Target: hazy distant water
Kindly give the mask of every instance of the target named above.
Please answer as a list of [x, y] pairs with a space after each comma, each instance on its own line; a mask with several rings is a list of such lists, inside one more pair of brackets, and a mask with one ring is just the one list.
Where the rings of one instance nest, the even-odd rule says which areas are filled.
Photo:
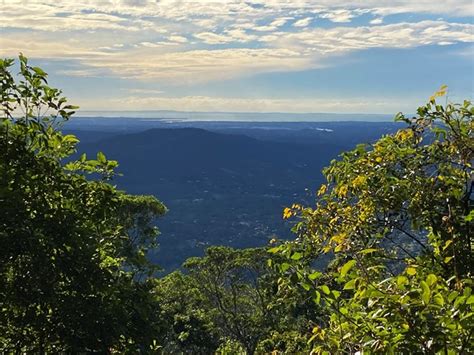
[[253, 121], [264, 122], [322, 122], [345, 121], [388, 122], [393, 121], [394, 114], [344, 114], [322, 113], [260, 113], [220, 112], [191, 112], [169, 111], [84, 111], [80, 110], [76, 115], [82, 117], [127, 118], [154, 119], [196, 121], [240, 121], [249, 122]]

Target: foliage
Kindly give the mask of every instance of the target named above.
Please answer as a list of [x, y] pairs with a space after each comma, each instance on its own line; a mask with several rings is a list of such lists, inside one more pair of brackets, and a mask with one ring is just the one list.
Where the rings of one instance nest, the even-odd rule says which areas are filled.
[[98, 153], [96, 159], [88, 160], [84, 155], [78, 160], [64, 163], [75, 151], [77, 137], [60, 133], [61, 124], [72, 116], [76, 107], [68, 104], [60, 91], [48, 86], [46, 73], [41, 68], [29, 66], [26, 57], [19, 55], [20, 77], [18, 83], [10, 72], [14, 61], [9, 59], [0, 60], [0, 106], [2, 113], [0, 120], [0, 287], [0, 352], [72, 352], [124, 350], [142, 349], [149, 346], [159, 327], [150, 309], [156, 307], [150, 292], [152, 285], [146, 278], [156, 270], [146, 259], [147, 250], [155, 245], [158, 232], [152, 225], [155, 219], [167, 211], [161, 202], [150, 196], [133, 196], [117, 190], [110, 182], [118, 162], [107, 160], [104, 154]]
[[159, 311], [159, 317], [166, 331], [161, 335], [160, 342], [163, 346], [162, 349], [164, 353], [181, 353], [204, 354], [214, 353], [219, 346], [220, 341], [217, 327], [213, 322], [208, 300], [201, 292], [196, 279], [177, 271], [176, 271], [166, 276], [157, 280], [154, 290], [154, 294], [157, 302], [160, 306]]
[[[298, 237], [296, 241], [275, 247], [272, 252], [284, 254], [289, 261], [279, 267], [287, 274], [295, 276], [300, 286], [313, 294], [315, 303], [326, 307], [326, 319], [314, 328], [310, 341], [316, 353], [369, 351], [382, 352], [432, 353], [442, 351], [446, 353], [472, 353], [473, 311], [472, 281], [473, 269], [472, 251], [474, 234], [472, 228], [474, 138], [473, 106], [467, 101], [460, 105], [441, 106], [434, 100], [443, 92], [433, 95], [428, 104], [418, 109], [418, 117], [409, 119], [398, 113], [397, 119], [406, 122], [407, 128], [399, 130], [396, 134], [385, 136], [372, 145], [360, 145], [352, 151], [345, 153], [323, 171], [328, 182], [319, 189], [319, 199], [314, 208], [296, 205], [284, 210], [284, 217], [298, 216], [299, 221], [293, 228]], [[307, 262], [329, 254], [335, 256], [325, 273], [312, 271]], [[294, 285], [287, 276], [279, 286], [290, 288]]]
[[272, 277], [266, 264], [266, 251], [258, 249], [235, 250], [227, 247], [212, 247], [207, 249], [205, 257], [188, 259], [184, 265], [189, 270], [192, 277], [196, 279], [202, 293], [207, 299], [215, 314], [214, 321], [217, 327], [221, 329], [223, 336], [238, 342], [249, 354], [253, 354], [260, 339], [265, 336], [274, 325], [276, 321], [275, 313], [268, 309], [274, 293], [272, 286]]
[[[314, 324], [308, 317], [313, 307], [306, 296], [300, 293], [286, 295], [285, 302], [281, 302], [280, 296], [277, 291], [277, 281], [279, 276], [268, 264], [268, 258], [277, 263], [280, 257], [268, 254], [265, 249], [245, 249], [241, 250], [224, 247], [209, 247], [204, 257], [189, 258], [184, 265], [187, 270], [187, 275], [175, 272], [157, 281], [155, 292], [160, 305], [161, 317], [166, 323], [168, 331], [162, 341], [166, 353], [182, 352], [187, 353], [265, 353], [273, 351], [289, 351], [306, 349], [307, 344], [299, 335]], [[300, 338], [300, 343], [290, 340], [296, 336]]]

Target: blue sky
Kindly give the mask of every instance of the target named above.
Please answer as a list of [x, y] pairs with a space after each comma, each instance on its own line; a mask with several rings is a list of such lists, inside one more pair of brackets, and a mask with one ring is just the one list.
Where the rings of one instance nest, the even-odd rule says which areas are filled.
[[281, 112], [383, 113], [414, 112], [442, 83], [449, 86], [449, 100], [472, 99], [474, 74], [473, 18], [474, 6], [470, 0], [451, 0], [436, 2], [423, 0], [361, 1], [271, 1], [153, 1], [139, 0], [63, 1], [3, 0], [0, 15], [0, 56], [11, 57], [23, 52], [36, 65], [42, 66], [50, 75], [50, 84], [63, 89], [71, 102], [79, 104], [83, 110], [169, 110], [192, 111]]

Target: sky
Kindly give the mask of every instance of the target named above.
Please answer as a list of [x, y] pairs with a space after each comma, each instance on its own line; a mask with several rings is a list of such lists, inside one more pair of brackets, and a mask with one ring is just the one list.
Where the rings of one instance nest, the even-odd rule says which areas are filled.
[[110, 0], [106, 1], [62, 0], [58, 1], [0, 0], [0, 57], [16, 57], [20, 51], [34, 64], [49, 72], [49, 84], [63, 90], [71, 103], [80, 105], [82, 110], [159, 110], [237, 112], [278, 112], [379, 113], [414, 112], [442, 83], [449, 86], [448, 100], [456, 102], [472, 98], [474, 90], [474, 6], [472, 0], [434, 0], [349, 1], [331, 0], [309, 1], [182, 1]]

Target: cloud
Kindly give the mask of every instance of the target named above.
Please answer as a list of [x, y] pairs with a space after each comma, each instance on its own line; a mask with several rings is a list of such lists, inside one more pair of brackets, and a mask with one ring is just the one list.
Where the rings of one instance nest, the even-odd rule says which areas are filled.
[[358, 16], [356, 12], [348, 10], [344, 10], [340, 9], [342, 10], [337, 10], [324, 13], [319, 15], [319, 17], [326, 19], [327, 19], [333, 22], [338, 23], [350, 22], [353, 17]]
[[291, 44], [295, 47], [305, 48], [316, 52], [328, 54], [382, 47], [389, 48], [408, 48], [446, 42], [461, 43], [469, 43], [474, 42], [473, 25], [469, 24], [450, 23], [442, 21], [424, 21], [416, 23], [403, 23], [375, 26], [347, 27], [337, 27], [328, 29], [318, 28], [295, 33], [289, 33], [280, 36], [277, 40], [281, 46]]
[[136, 94], [144, 96], [152, 95], [150, 96], [159, 95], [160, 95], [164, 93], [164, 91], [155, 89], [147, 89], [134, 88], [130, 89], [123, 89], [125, 90], [130, 94], [134, 95]]
[[231, 37], [227, 36], [210, 32], [203, 32], [198, 34], [194, 35], [194, 37], [199, 39], [208, 44], [221, 44], [230, 42], [234, 39]]
[[185, 43], [189, 40], [186, 37], [178, 35], [172, 35], [168, 37], [168, 40], [172, 42], [183, 43]]
[[261, 37], [252, 34], [248, 34], [245, 30], [241, 29], [233, 29], [231, 30], [225, 30], [225, 34], [229, 35], [232, 39], [233, 41], [240, 42], [248, 42], [256, 40]]
[[276, 28], [280, 27], [286, 24], [288, 20], [294, 19], [291, 17], [281, 17], [283, 18], [278, 18], [271, 22], [270, 25]]
[[[299, 71], [330, 66], [332, 56], [372, 48], [409, 48], [428, 45], [447, 45], [455, 43], [474, 43], [474, 25], [439, 21], [423, 21], [414, 23], [407, 22], [383, 25], [361, 26], [342, 26], [326, 28], [303, 28], [296, 31], [279, 31], [260, 36], [235, 29], [226, 31], [220, 34], [209, 32], [198, 33], [194, 37], [201, 42], [192, 45], [184, 36], [174, 34], [161, 40], [150, 40], [134, 41], [142, 38], [140, 34], [124, 35], [120, 41], [130, 40], [117, 50], [111, 50], [116, 43], [116, 36], [98, 36], [94, 33], [77, 36], [65, 34], [54, 41], [45, 33], [2, 33], [1, 46], [2, 56], [15, 56], [20, 51], [27, 49], [25, 54], [33, 58], [40, 58], [53, 60], [66, 59], [74, 62], [75, 66], [62, 72], [77, 76], [100, 75], [143, 80], [164, 80], [180, 85], [233, 78], [271, 72]], [[226, 48], [213, 48], [213, 45], [239, 43], [239, 45]], [[258, 41], [261, 45], [252, 44], [247, 46], [248, 41]], [[202, 48], [201, 43], [209, 44], [211, 48]], [[157, 38], [156, 34], [148, 38]]]
[[[51, 60], [68, 60], [70, 65], [60, 73], [77, 76], [113, 76], [128, 79], [151, 80], [165, 80], [175, 85], [183, 85], [274, 72], [299, 71], [330, 66], [332, 57], [370, 48], [409, 48], [428, 45], [448, 45], [474, 42], [474, 26], [470, 23], [457, 23], [446, 20], [407, 22], [384, 24], [382, 19], [386, 16], [405, 12], [442, 14], [444, 18], [461, 14], [466, 17], [474, 11], [470, 1], [458, 0], [447, 0], [443, 2], [396, 0], [362, 0], [346, 2], [338, 0], [304, 1], [254, 0], [250, 2], [226, 1], [217, 3], [210, 1], [151, 1], [93, 0], [61, 1], [5, 0], [0, 15], [2, 34], [0, 41], [0, 56], [14, 56], [22, 50], [30, 57]], [[318, 17], [330, 20], [322, 27], [309, 26], [312, 20]], [[358, 16], [365, 24], [345, 24]], [[296, 19], [292, 26], [286, 25]]]
[[369, 23], [373, 25], [379, 25], [383, 23], [383, 18], [376, 18], [372, 20]]
[[111, 73], [124, 78], [132, 78], [144, 80], [166, 80], [183, 85], [216, 80], [223, 80], [243, 76], [247, 76], [265, 72], [302, 70], [308, 67], [316, 67], [321, 64], [311, 64], [312, 58], [288, 49], [263, 49], [233, 48], [217, 50], [194, 50], [165, 53], [154, 52], [154, 48], [141, 47], [126, 53], [115, 53], [111, 56], [91, 58], [87, 62], [87, 67], [104, 68], [104, 76]]
[[143, 110], [172, 110], [183, 111], [184, 107], [186, 111], [207, 112], [275, 112], [302, 113], [320, 112], [355, 113], [387, 113], [397, 112], [401, 109], [408, 111], [416, 109], [417, 99], [412, 97], [408, 98], [402, 98], [405, 104], [400, 105], [400, 98], [388, 100], [383, 98], [372, 98], [358, 97], [349, 99], [345, 98], [309, 98], [299, 99], [261, 98], [218, 97], [206, 96], [195, 96], [167, 97], [161, 96], [147, 97], [133, 95], [115, 99], [97, 100], [85, 100], [78, 103], [83, 107], [93, 110], [107, 110], [113, 107], [117, 110], [127, 110], [139, 108]]
[[[117, 30], [130, 32], [146, 30], [152, 32], [181, 29], [185, 27], [195, 27], [212, 32], [220, 26], [228, 27], [240, 19], [250, 23], [262, 31], [270, 31], [284, 25], [288, 17], [312, 13], [318, 13], [325, 18], [337, 23], [348, 22], [354, 17], [366, 12], [381, 16], [406, 13], [433, 14], [448, 16], [474, 16], [474, 7], [471, 0], [446, 0], [442, 1], [422, 0], [363, 0], [354, 1], [326, 0], [316, 1], [298, 0], [285, 2], [274, 0], [255, 0], [251, 2], [243, 2], [234, 0], [221, 2], [205, 1], [146, 1], [134, 2], [122, 0], [63, 0], [59, 2], [55, 0], [3, 0], [0, 16], [0, 28], [17, 28], [46, 31]], [[255, 25], [256, 21], [267, 25]], [[233, 14], [239, 14], [238, 18]]]
[[293, 22], [293, 26], [298, 27], [305, 27], [309, 25], [312, 20], [312, 18], [311, 17], [307, 17], [299, 20], [294, 23]]

